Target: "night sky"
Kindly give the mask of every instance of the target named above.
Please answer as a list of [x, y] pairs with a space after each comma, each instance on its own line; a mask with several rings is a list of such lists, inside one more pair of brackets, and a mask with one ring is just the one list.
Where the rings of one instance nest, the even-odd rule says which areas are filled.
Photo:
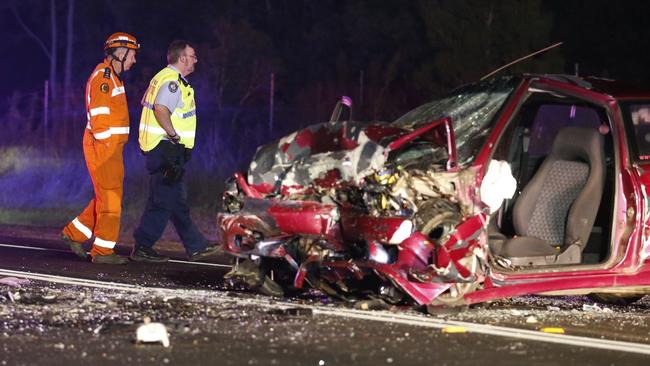
[[[197, 97], [204, 110], [215, 108], [215, 114], [230, 108], [265, 109], [268, 105], [269, 74], [274, 72], [276, 106], [281, 120], [283, 107], [294, 118], [312, 121], [326, 119], [338, 95], [349, 95], [357, 102], [355, 118], [389, 120], [464, 83], [470, 82], [512, 60], [558, 41], [566, 42], [561, 47], [516, 66], [506, 72], [554, 72], [573, 73], [577, 62], [581, 74], [603, 76], [645, 83], [650, 82], [650, 28], [647, 24], [650, 4], [645, 1], [558, 1], [554, 0], [506, 1], [418, 1], [252, 0], [232, 1], [8, 0], [0, 5], [0, 26], [6, 51], [0, 75], [0, 115], [7, 112], [12, 94], [42, 93], [44, 79], [48, 79], [49, 61], [39, 44], [18, 24], [12, 6], [49, 51], [50, 43], [50, 5], [56, 7], [58, 84], [63, 82], [66, 45], [66, 16], [71, 2], [74, 6], [70, 101], [82, 113], [81, 97], [87, 74], [102, 58], [102, 42], [111, 32], [124, 31], [135, 34], [143, 45], [136, 67], [126, 76], [128, 93], [134, 110], [148, 80], [164, 63], [165, 46], [174, 38], [186, 38], [196, 44], [199, 57], [197, 72], [189, 77], [197, 87]], [[60, 98], [50, 104], [61, 105]]]
[[[75, 215], [93, 193], [80, 146], [86, 122], [83, 94], [88, 75], [103, 58], [103, 43], [109, 34], [119, 31], [133, 33], [143, 45], [136, 65], [125, 76], [132, 131], [125, 152], [125, 210], [139, 211], [147, 180], [137, 142], [140, 99], [152, 76], [165, 65], [166, 48], [173, 39], [185, 38], [195, 44], [198, 57], [197, 71], [189, 76], [197, 98], [197, 146], [187, 173], [192, 204], [217, 205], [222, 182], [236, 170], [246, 170], [257, 147], [312, 124], [327, 120], [341, 94], [353, 98], [353, 119], [391, 121], [419, 105], [432, 100], [515, 59], [563, 40], [564, 45], [510, 68], [503, 72], [574, 73], [577, 62], [580, 74], [617, 78], [644, 85], [650, 83], [650, 29], [648, 22], [650, 1], [470, 0], [429, 1], [421, 0], [350, 1], [334, 0], [133, 1], [119, 0], [6, 0], [0, 2], [0, 26], [5, 54], [0, 63], [0, 113], [4, 133], [0, 148], [0, 208], [49, 208], [71, 207]], [[57, 89], [51, 91], [46, 115], [43, 100], [44, 81], [50, 78], [49, 63], [52, 3], [57, 26]], [[72, 42], [68, 44], [66, 19], [72, 3], [74, 7]], [[69, 44], [72, 55], [69, 70], [69, 86], [65, 88], [65, 55]], [[271, 74], [275, 79], [271, 125], [270, 90]], [[28, 31], [18, 23], [14, 10], [23, 21]], [[68, 220], [59, 213], [53, 219]]]

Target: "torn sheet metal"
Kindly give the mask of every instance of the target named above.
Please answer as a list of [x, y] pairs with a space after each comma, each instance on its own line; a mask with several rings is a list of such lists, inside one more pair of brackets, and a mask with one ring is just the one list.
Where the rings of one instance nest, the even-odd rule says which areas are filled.
[[392, 244], [399, 244], [403, 239], [398, 242], [398, 238], [404, 236], [404, 232], [408, 232], [407, 238], [412, 233], [413, 225], [411, 221], [402, 217], [387, 217], [383, 218], [365, 215], [347, 215], [342, 217], [341, 226], [346, 240], [359, 241], [363, 240], [368, 241], [375, 241]]
[[[627, 144], [627, 107], [618, 97], [648, 99], [647, 91], [625, 91], [624, 85], [601, 79], [588, 79], [598, 87], [591, 88], [561, 76], [523, 75], [499, 77], [469, 84], [440, 99], [424, 104], [391, 123], [336, 122], [311, 126], [259, 149], [246, 177], [242, 174], [229, 181], [224, 196], [225, 213], [219, 216], [219, 229], [226, 252], [276, 271], [276, 288], [309, 285], [328, 295], [348, 300], [370, 296], [391, 304], [463, 305], [504, 297], [533, 293], [620, 288], [645, 294], [650, 280], [650, 227], [648, 195], [650, 168], [632, 142]], [[517, 236], [509, 222], [488, 234], [488, 218], [513, 195], [514, 177], [523, 173], [516, 161], [509, 161], [517, 171], [511, 172], [507, 163], [489, 159], [511, 157], [515, 146], [507, 146], [507, 134], [534, 121], [523, 121], [525, 108], [536, 109], [536, 93], [546, 93], [542, 101], [554, 104], [591, 105], [598, 113], [599, 133], [609, 135], [607, 174], [612, 189], [610, 205], [603, 205], [602, 228], [594, 238], [600, 247], [581, 263], [543, 266], [529, 265], [522, 272], [511, 258], [488, 256], [489, 248]], [[598, 256], [599, 265], [590, 262]]]
[[368, 292], [363, 286], [377, 277], [385, 290], [380, 295], [389, 302], [401, 301], [396, 294], [405, 294], [420, 304], [426, 304], [456, 284], [479, 278], [475, 264], [483, 255], [478, 249], [477, 232], [484, 229], [485, 216], [480, 216], [486, 205], [479, 201], [476, 174], [480, 170], [472, 166], [460, 166], [472, 158], [490, 130], [492, 119], [514, 85], [512, 79], [486, 84], [479, 91], [471, 90], [417, 109], [392, 124], [380, 123], [338, 122], [313, 125], [258, 149], [244, 182], [243, 175], [236, 176], [226, 194], [231, 214], [221, 214], [219, 220], [220, 234], [231, 254], [289, 258], [289, 267], [295, 271], [293, 286], [300, 289], [306, 282], [328, 294], [346, 297], [358, 292]]
[[[228, 249], [236, 253], [244, 251], [254, 251], [261, 243], [268, 247], [272, 242], [276, 244], [281, 242], [280, 238], [289, 238], [302, 235], [320, 237], [325, 238], [330, 245], [337, 246], [341, 241], [340, 227], [338, 223], [340, 219], [339, 209], [334, 205], [308, 201], [267, 200], [251, 198], [246, 198], [242, 208], [236, 215], [228, 214], [219, 214], [217, 223], [220, 237]], [[264, 251], [268, 251], [267, 247]]]
[[436, 297], [448, 289], [452, 285], [449, 283], [442, 283], [424, 282], [410, 276], [411, 271], [422, 271], [426, 270], [429, 260], [435, 248], [435, 246], [426, 236], [419, 232], [415, 232], [400, 244], [398, 257], [395, 263], [391, 264], [371, 264], [371, 268], [381, 277], [386, 278], [405, 293], [415, 300], [418, 304], [423, 305], [430, 303]]
[[339, 123], [328, 123], [311, 126], [281, 139], [276, 143], [263, 146], [257, 152], [249, 168], [248, 183], [255, 186], [270, 186], [278, 189], [282, 186], [304, 187], [309, 185], [316, 179], [322, 179], [329, 172], [336, 170], [341, 180], [357, 182], [374, 170], [379, 170], [386, 161], [387, 149], [379, 143], [379, 139], [391, 134], [395, 134], [402, 130], [394, 128], [385, 128], [354, 122], [341, 122]]
[[[486, 254], [484, 248], [478, 238], [485, 233], [487, 222], [487, 216], [483, 213], [470, 218], [459, 225], [446, 242], [436, 247], [435, 263], [430, 265], [424, 270], [419, 270], [415, 267], [411, 269], [411, 273], [414, 277], [423, 282], [435, 282], [468, 283], [475, 282], [485, 269], [481, 268], [473, 268], [469, 263], [476, 263], [469, 257], [477, 257], [479, 263], [486, 263]], [[481, 269], [481, 273], [477, 273], [477, 269]]]

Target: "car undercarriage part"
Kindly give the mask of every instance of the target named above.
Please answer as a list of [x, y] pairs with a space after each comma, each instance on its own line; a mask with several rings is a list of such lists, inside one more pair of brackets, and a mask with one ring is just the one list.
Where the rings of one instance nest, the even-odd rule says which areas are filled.
[[[227, 187], [224, 202], [228, 203], [229, 211], [237, 213], [237, 226], [241, 234], [235, 236], [235, 245], [242, 250], [261, 250], [268, 243], [276, 243], [263, 250], [279, 245], [283, 248], [285, 260], [293, 264], [291, 270], [283, 276], [277, 274], [275, 279], [268, 278], [261, 262], [270, 260], [264, 257], [257, 261], [246, 260], [229, 274], [229, 278], [261, 292], [278, 294], [277, 289], [302, 289], [305, 282], [329, 295], [346, 300], [368, 295], [368, 289], [374, 288], [373, 295], [390, 304], [395, 304], [417, 295], [420, 303], [451, 286], [432, 283], [414, 273], [411, 285], [393, 283], [398, 276], [409, 277], [409, 272], [398, 268], [420, 269], [425, 272], [427, 265], [434, 264], [433, 247], [420, 254], [420, 248], [427, 240], [442, 246], [466, 214], [470, 216], [472, 207], [458, 203], [458, 190], [463, 184], [463, 173], [445, 171], [440, 167], [434, 167], [434, 171], [424, 170], [420, 167], [405, 169], [400, 166], [386, 168], [366, 177], [360, 186], [345, 183], [336, 189], [322, 189], [314, 185], [309, 188], [311, 200], [260, 200], [249, 198], [242, 199], [241, 179], [235, 180]], [[272, 237], [264, 238], [264, 232], [286, 235], [288, 227], [281, 228], [276, 213], [283, 212], [285, 224], [289, 214], [307, 224], [309, 212], [314, 212], [313, 219], [330, 217], [323, 208], [329, 205], [333, 207], [348, 207], [362, 214], [352, 225], [360, 236], [356, 242], [348, 235], [343, 252], [336, 252], [322, 231], [307, 234], [304, 226], [291, 224], [294, 237], [277, 240]], [[467, 268], [475, 268], [470, 259], [457, 258], [437, 269], [446, 273], [440, 278], [459, 279], [463, 284], [448, 290], [447, 298], [455, 298], [471, 290], [462, 280], [467, 274]], [[375, 267], [376, 277], [370, 268], [355, 268], [358, 264], [364, 267], [366, 262], [390, 266], [394, 269]], [[404, 286], [424, 286], [419, 290], [411, 289], [407, 298]], [[410, 241], [405, 240], [415, 232], [426, 233]], [[367, 230], [375, 230], [378, 236], [374, 240]], [[338, 221], [339, 213], [331, 217]], [[358, 279], [351, 281], [350, 274]], [[464, 177], [468, 182], [474, 179]], [[417, 291], [425, 291], [418, 296]], [[386, 231], [390, 226], [393, 231]]]
[[234, 258], [235, 262], [231, 270], [223, 277], [227, 280], [233, 281], [233, 282], [246, 284], [250, 288], [256, 290], [266, 295], [279, 297], [284, 296], [284, 291], [281, 286], [271, 279], [267, 273], [270, 271], [261, 265], [260, 257], [257, 262], [251, 259]]
[[[476, 290], [479, 286], [479, 281], [470, 281], [468, 282], [458, 282], [453, 285], [446, 291], [441, 294], [430, 302], [430, 305], [435, 306], [443, 305], [448, 306], [464, 305], [463, 296]], [[461, 263], [473, 273], [477, 273], [479, 270], [480, 262], [478, 256], [473, 255], [462, 260]]]

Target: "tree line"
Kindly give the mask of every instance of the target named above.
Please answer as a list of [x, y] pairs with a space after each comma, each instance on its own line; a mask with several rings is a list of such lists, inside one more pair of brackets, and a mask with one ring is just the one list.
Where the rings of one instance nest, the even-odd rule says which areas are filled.
[[[39, 49], [48, 71], [50, 108], [56, 109], [53, 123], [78, 123], [69, 114], [83, 111], [83, 85], [88, 73], [101, 58], [101, 44], [108, 34], [119, 30], [135, 34], [143, 45], [136, 67], [127, 77], [127, 90], [133, 110], [137, 111], [139, 98], [152, 75], [163, 65], [166, 45], [174, 38], [185, 38], [195, 43], [200, 60], [191, 81], [197, 90], [200, 118], [211, 119], [235, 138], [249, 125], [269, 125], [272, 105], [274, 124], [266, 139], [308, 124], [326, 120], [339, 95], [349, 95], [354, 101], [353, 118], [364, 120], [392, 120], [410, 109], [465, 83], [471, 82], [508, 62], [558, 41], [565, 41], [565, 45], [510, 68], [505, 72], [573, 73], [577, 69], [607, 76], [635, 77], [607, 46], [619, 46], [618, 52], [634, 53], [635, 47], [625, 47], [625, 38], [615, 36], [628, 32], [640, 47], [648, 42], [645, 30], [628, 28], [613, 32], [621, 21], [605, 29], [590, 21], [608, 22], [607, 13], [613, 11], [618, 16], [638, 17], [644, 8], [643, 2], [631, 1], [613, 9], [607, 1], [563, 2], [555, 0], [434, 0], [386, 1], [296, 0], [151, 1], [112, 0], [85, 2], [70, 0], [12, 0], [2, 5], [12, 15], [7, 18], [19, 26], [6, 36]], [[628, 64], [641, 66], [649, 56], [631, 57]], [[646, 81], [649, 72], [639, 71], [638, 79]], [[585, 34], [597, 34], [597, 39], [585, 38]]]

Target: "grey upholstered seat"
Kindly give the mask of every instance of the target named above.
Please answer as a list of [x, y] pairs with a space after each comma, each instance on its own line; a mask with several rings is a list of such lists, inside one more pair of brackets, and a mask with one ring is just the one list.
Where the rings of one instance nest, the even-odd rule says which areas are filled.
[[[602, 136], [594, 129], [574, 127], [566, 127], [559, 131], [554, 141], [552, 150], [516, 201], [513, 210], [513, 223], [517, 236], [505, 242], [500, 249], [499, 255], [511, 259], [521, 258], [521, 264], [579, 263], [582, 251], [587, 243], [601, 200], [605, 176], [603, 142]], [[545, 261], [532, 259], [529, 257], [545, 257]], [[549, 262], [550, 257], [556, 258]]]

